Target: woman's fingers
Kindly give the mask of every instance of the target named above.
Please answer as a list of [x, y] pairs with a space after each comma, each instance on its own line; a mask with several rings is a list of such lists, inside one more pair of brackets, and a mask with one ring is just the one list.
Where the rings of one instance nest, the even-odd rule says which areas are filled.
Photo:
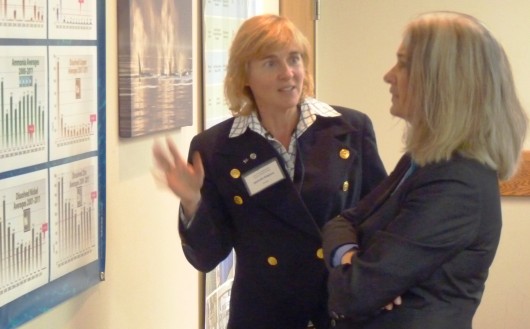
[[402, 300], [401, 296], [398, 296], [390, 303], [385, 306], [384, 307], [385, 310], [390, 311], [396, 306], [398, 306], [402, 304]]

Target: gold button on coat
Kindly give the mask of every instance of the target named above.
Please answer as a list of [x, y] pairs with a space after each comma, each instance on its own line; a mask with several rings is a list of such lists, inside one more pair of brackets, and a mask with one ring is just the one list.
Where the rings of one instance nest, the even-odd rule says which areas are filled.
[[239, 170], [234, 168], [230, 172], [231, 177], [235, 179], [239, 178], [241, 174]]
[[348, 181], [345, 181], [342, 186], [342, 190], [345, 192], [349, 190], [349, 186], [350, 186]]
[[316, 251], [316, 254], [317, 258], [322, 259], [324, 258], [324, 255], [323, 250], [324, 249], [320, 248]]
[[339, 153], [340, 158], [344, 159], [348, 159], [350, 155], [350, 151], [347, 149], [341, 149]]
[[242, 205], [243, 203], [243, 201], [242, 197], [237, 195], [238, 196], [234, 196], [233, 201], [234, 199], [234, 203], [238, 205]]
[[278, 262], [277, 258], [276, 258], [272, 256], [268, 257], [267, 260], [268, 264], [272, 266], [276, 266], [278, 263]]

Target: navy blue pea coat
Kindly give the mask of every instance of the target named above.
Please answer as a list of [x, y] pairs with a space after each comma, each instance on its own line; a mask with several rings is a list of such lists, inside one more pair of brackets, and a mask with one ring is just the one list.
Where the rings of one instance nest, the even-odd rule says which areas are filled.
[[[364, 114], [355, 110], [334, 106], [343, 115], [336, 117], [317, 117], [316, 121], [299, 137], [294, 180], [290, 179], [282, 164], [282, 158], [265, 138], [250, 130], [235, 138], [228, 137], [234, 119], [229, 119], [195, 136], [190, 145], [190, 155], [197, 151], [201, 154], [205, 172], [205, 180], [201, 192], [202, 198], [198, 211], [189, 226], [180, 221], [180, 234], [185, 255], [194, 267], [204, 272], [214, 269], [233, 249], [236, 255], [236, 270], [230, 298], [229, 329], [304, 329], [310, 320], [319, 328], [327, 328], [329, 321], [327, 309], [327, 274], [322, 252], [321, 228], [327, 220], [336, 216], [343, 210], [353, 206], [387, 175], [377, 151], [375, 135], [370, 119]], [[265, 165], [270, 164], [272, 159], [278, 162], [284, 178], [252, 195], [244, 178]]]

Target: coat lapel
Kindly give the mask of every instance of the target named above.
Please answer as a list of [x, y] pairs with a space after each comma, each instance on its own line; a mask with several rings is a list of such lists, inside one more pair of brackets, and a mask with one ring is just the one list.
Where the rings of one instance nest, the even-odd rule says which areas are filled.
[[360, 201], [356, 207], [345, 211], [345, 212], [354, 225], [358, 225], [378, 209], [391, 195], [395, 190], [403, 177], [410, 166], [411, 159], [409, 155], [405, 154], [399, 161], [392, 173], [379, 185]]
[[[247, 130], [243, 135], [230, 139], [222, 145], [217, 145], [215, 159], [219, 161], [220, 171], [228, 171], [237, 170], [240, 174], [239, 178], [235, 180], [233, 185], [234, 192], [243, 195], [245, 199], [251, 201], [252, 205], [264, 209], [272, 214], [271, 218], [283, 221], [287, 225], [320, 239], [320, 231], [313, 218], [300, 196], [299, 192], [283, 166], [283, 160], [272, 146], [262, 137], [253, 131]], [[243, 180], [243, 176], [270, 162], [272, 159], [276, 159], [280, 165], [284, 178], [251, 196]]]

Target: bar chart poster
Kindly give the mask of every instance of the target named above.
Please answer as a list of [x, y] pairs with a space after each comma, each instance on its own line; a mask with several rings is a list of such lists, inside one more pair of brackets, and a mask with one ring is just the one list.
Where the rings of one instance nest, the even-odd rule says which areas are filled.
[[106, 65], [105, 34], [105, 0], [0, 0], [0, 329], [14, 329], [105, 280], [106, 138]]
[[13, 300], [47, 283], [49, 270], [48, 269], [48, 245], [49, 241], [48, 232], [47, 189], [47, 175], [45, 171], [39, 171], [19, 177], [3, 180], [0, 190], [0, 307]]
[[49, 39], [73, 39], [96, 40], [97, 32], [97, 12], [96, 1], [92, 0], [53, 0], [48, 2], [50, 7], [49, 24]]
[[7, 35], [11, 38], [17, 38], [26, 39], [30, 38], [35, 39], [42, 39], [46, 38], [46, 0], [0, 0], [0, 35], [6, 36]]
[[72, 155], [93, 151], [97, 149], [97, 61], [96, 47], [50, 47], [50, 113], [50, 149], [51, 159], [57, 159]]
[[47, 158], [47, 107], [46, 47], [6, 47], [0, 47], [0, 86], [0, 172], [29, 165], [45, 162]]
[[50, 177], [51, 195], [51, 224], [54, 229], [50, 238], [51, 244], [51, 280], [55, 280], [65, 274], [96, 260], [98, 256], [98, 229], [97, 224], [98, 212], [97, 161], [93, 157], [76, 162], [52, 168]]

